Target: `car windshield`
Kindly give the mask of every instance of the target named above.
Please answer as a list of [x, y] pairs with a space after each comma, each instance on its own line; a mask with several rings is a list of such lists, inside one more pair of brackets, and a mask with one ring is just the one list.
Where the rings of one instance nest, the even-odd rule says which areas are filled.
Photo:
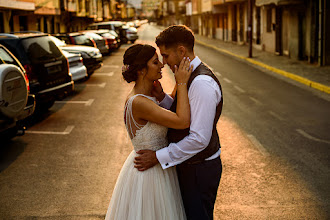
[[29, 38], [22, 40], [22, 44], [32, 62], [43, 60], [45, 60], [62, 57], [63, 56], [60, 50], [59, 49], [49, 37], [50, 36], [44, 36], [40, 37]]
[[93, 42], [85, 35], [81, 34], [83, 35], [78, 35], [73, 37], [77, 45], [81, 45], [94, 46]]
[[109, 32], [115, 36], [118, 37], [118, 35], [116, 31], [110, 30]]
[[51, 40], [52, 39], [56, 46], [61, 47], [62, 46], [66, 46], [66, 43], [63, 41], [53, 36], [50, 36]]
[[116, 37], [112, 35], [113, 34], [107, 33], [100, 33], [100, 35], [106, 38], [110, 38], [114, 39]]
[[100, 35], [93, 33], [88, 33], [90, 32], [84, 34], [88, 35], [87, 36], [92, 38], [96, 40], [102, 40], [103, 39]]

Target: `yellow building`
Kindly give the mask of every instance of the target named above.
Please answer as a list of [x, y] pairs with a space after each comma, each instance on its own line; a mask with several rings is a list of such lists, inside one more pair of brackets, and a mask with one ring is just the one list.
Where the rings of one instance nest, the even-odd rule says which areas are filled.
[[29, 16], [33, 15], [33, 13], [36, 8], [35, 9], [35, 4], [34, 0], [9, 0], [5, 1], [0, 1], [0, 32], [5, 33], [21, 31], [27, 30], [33, 28], [34, 24], [34, 20]]

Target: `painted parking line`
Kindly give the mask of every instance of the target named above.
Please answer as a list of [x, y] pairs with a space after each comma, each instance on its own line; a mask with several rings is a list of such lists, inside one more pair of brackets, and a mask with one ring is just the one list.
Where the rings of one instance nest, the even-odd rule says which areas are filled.
[[244, 90], [238, 86], [234, 86], [235, 89], [242, 93], [245, 93], [245, 90]]
[[40, 131], [30, 130], [26, 130], [25, 133], [30, 134], [43, 134], [58, 135], [67, 135], [71, 133], [74, 128], [74, 126], [70, 125], [72, 126], [67, 126], [67, 128], [62, 132], [46, 131]]
[[215, 72], [215, 75], [222, 77], [221, 73], [217, 72]]
[[279, 120], [284, 121], [284, 119], [280, 116], [274, 112], [273, 111], [269, 111], [269, 114], [278, 119]]
[[251, 101], [252, 100], [254, 103], [255, 101], [255, 104], [261, 105], [262, 103], [258, 100], [252, 97], [249, 97]]
[[247, 135], [247, 136], [254, 145], [259, 151], [262, 155], [267, 156], [269, 156], [269, 154], [263, 145], [258, 141], [256, 137], [250, 134]]
[[119, 68], [121, 66], [117, 65], [103, 65], [103, 67], [110, 68]]
[[78, 84], [74, 86], [76, 87], [80, 87], [87, 86], [94, 87], [95, 86], [104, 88], [106, 84], [107, 83], [102, 83], [100, 84]]
[[224, 78], [224, 82], [225, 81], [228, 83], [232, 83], [231, 80], [227, 79], [229, 78]]
[[91, 105], [94, 101], [94, 99], [90, 99], [87, 101], [55, 101], [56, 104], [85, 104], [85, 106], [91, 106]]
[[300, 129], [296, 129], [296, 131], [305, 137], [309, 139], [314, 141], [321, 142], [325, 143], [330, 144], [330, 141], [326, 140], [324, 140], [314, 137], [310, 135], [304, 131]]
[[94, 73], [93, 76], [113, 76], [114, 74], [114, 72], [111, 72], [107, 73]]

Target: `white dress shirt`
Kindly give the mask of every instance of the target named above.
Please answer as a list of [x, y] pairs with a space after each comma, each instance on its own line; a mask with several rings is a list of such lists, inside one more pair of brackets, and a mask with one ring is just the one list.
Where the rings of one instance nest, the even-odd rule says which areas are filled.
[[[216, 112], [216, 108], [220, 101], [222, 95], [219, 87], [216, 81], [211, 77], [207, 75], [198, 75], [191, 83], [188, 93], [191, 115], [191, 121], [189, 135], [177, 143], [170, 143], [168, 147], [156, 151], [156, 156], [163, 169], [179, 164], [192, 157], [207, 147], [210, 141], [212, 134], [214, 120]], [[161, 101], [160, 106], [169, 109], [173, 102], [173, 98], [166, 94], [164, 99]], [[190, 62], [193, 66], [193, 71], [200, 65], [201, 61], [197, 56]], [[220, 150], [206, 160], [214, 159], [220, 155]]]

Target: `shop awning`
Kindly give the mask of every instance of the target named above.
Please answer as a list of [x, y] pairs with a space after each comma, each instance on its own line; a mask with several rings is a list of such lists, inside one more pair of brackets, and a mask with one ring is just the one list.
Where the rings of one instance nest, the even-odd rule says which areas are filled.
[[304, 2], [301, 0], [256, 0], [256, 3], [255, 1], [256, 6], [260, 6], [272, 4], [279, 5], [283, 5], [300, 4]]

